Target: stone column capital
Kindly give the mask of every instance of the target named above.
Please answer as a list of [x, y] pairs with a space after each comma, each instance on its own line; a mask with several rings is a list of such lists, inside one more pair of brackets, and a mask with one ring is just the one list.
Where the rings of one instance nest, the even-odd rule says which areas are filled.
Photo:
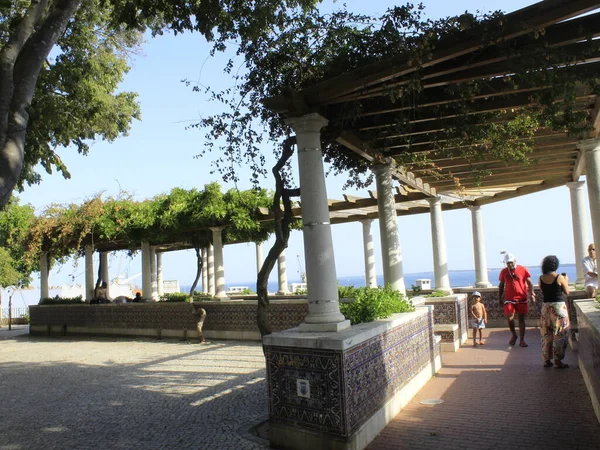
[[297, 133], [314, 132], [320, 132], [321, 129], [328, 124], [329, 121], [318, 113], [313, 113], [302, 116], [289, 118], [284, 122], [288, 125]]
[[364, 226], [370, 226], [372, 224], [373, 220], [374, 219], [362, 219], [358, 221]]
[[600, 138], [592, 138], [588, 139], [580, 140], [577, 145], [578, 149], [582, 151], [583, 152], [589, 152], [600, 151]]
[[381, 161], [371, 166], [371, 169], [377, 176], [391, 174], [392, 168], [393, 168], [391, 162], [389, 162]]
[[481, 210], [481, 205], [473, 204], [475, 205], [468, 205], [467, 208], [472, 212], [477, 212]]
[[585, 184], [585, 181], [573, 181], [571, 182], [567, 182], [566, 185], [569, 189], [569, 190], [574, 191], [581, 190]]
[[441, 205], [442, 201], [441, 196], [436, 196], [434, 197], [429, 197], [426, 199], [430, 205], [431, 207], [439, 205]]
[[210, 227], [210, 229], [213, 233], [217, 232], [221, 232], [222, 230], [226, 228], [226, 226], [216, 226], [214, 227]]

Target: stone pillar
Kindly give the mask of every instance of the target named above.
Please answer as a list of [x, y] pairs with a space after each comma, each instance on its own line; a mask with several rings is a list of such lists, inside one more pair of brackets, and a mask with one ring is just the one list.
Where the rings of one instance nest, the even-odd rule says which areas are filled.
[[255, 243], [256, 249], [256, 256], [257, 274], [259, 273], [262, 267], [263, 263], [263, 253], [262, 244], [261, 242], [257, 242]]
[[432, 244], [434, 266], [435, 290], [442, 291], [451, 294], [452, 290], [450, 286], [448, 264], [446, 246], [445, 235], [443, 223], [441, 197], [427, 198], [430, 205]]
[[143, 299], [148, 300], [152, 300], [152, 293], [151, 264], [150, 245], [146, 240], [141, 243], [142, 261], [142, 295]]
[[86, 288], [85, 291], [86, 295], [85, 299], [87, 303], [94, 298], [94, 291], [95, 285], [94, 280], [95, 276], [94, 269], [94, 263], [93, 258], [94, 248], [91, 244], [87, 244], [84, 249], [85, 255], [85, 284]]
[[102, 267], [101, 276], [101, 281], [106, 283], [107, 288], [106, 289], [106, 298], [111, 300], [110, 291], [110, 286], [109, 269], [108, 256], [108, 252], [100, 252], [100, 263]]
[[223, 260], [222, 227], [211, 227], [212, 235], [212, 239], [214, 250], [215, 286], [215, 297], [218, 299], [223, 299], [227, 298], [225, 286], [224, 264]]
[[48, 252], [41, 252], [40, 257], [40, 293], [41, 299], [49, 298], [49, 275]]
[[303, 230], [308, 288], [308, 315], [299, 327], [300, 331], [316, 331], [320, 332], [339, 331], [350, 327], [350, 323], [340, 312], [339, 308], [337, 280], [327, 195], [319, 130], [329, 122], [319, 114], [313, 113], [301, 117], [288, 119], [288, 123], [296, 132], [302, 208]]
[[592, 226], [592, 232], [596, 250], [600, 248], [600, 138], [586, 139], [579, 142], [579, 148], [584, 154], [585, 160], [587, 188], [589, 200], [590, 213]]
[[159, 297], [163, 295], [164, 295], [163, 271], [162, 260], [163, 252], [157, 252], [156, 255], [156, 263], [157, 285], [157, 293]]
[[208, 249], [207, 255], [208, 265], [208, 295], [215, 297], [215, 285], [214, 262], [214, 248], [212, 244], [209, 244]]
[[280, 254], [277, 260], [278, 270], [278, 290], [277, 295], [285, 295], [289, 294], [287, 275], [286, 264], [285, 250], [280, 253]]
[[380, 234], [383, 267], [384, 285], [389, 286], [403, 294], [406, 294], [406, 290], [403, 271], [403, 262], [398, 229], [394, 195], [392, 183], [391, 168], [390, 164], [381, 164], [373, 167], [376, 178]]
[[363, 246], [365, 270], [365, 286], [371, 288], [377, 287], [374, 248], [371, 227], [373, 220], [369, 219], [361, 220], [363, 235]]
[[489, 281], [488, 275], [486, 251], [484, 236], [483, 223], [481, 209], [481, 205], [474, 205], [468, 207], [471, 212], [472, 232], [473, 240], [474, 260], [476, 276], [475, 288], [487, 288], [493, 286]]
[[587, 247], [589, 244], [589, 233], [584, 204], [584, 181], [574, 181], [566, 184], [570, 191], [571, 209], [576, 269], [576, 284], [580, 285], [584, 285], [584, 269], [581, 261], [587, 254]]
[[159, 300], [158, 293], [157, 283], [156, 256], [156, 250], [155, 246], [150, 246], [150, 264], [151, 286], [151, 300], [155, 302]]
[[208, 252], [206, 247], [202, 249], [202, 293], [206, 295], [209, 291], [208, 290]]

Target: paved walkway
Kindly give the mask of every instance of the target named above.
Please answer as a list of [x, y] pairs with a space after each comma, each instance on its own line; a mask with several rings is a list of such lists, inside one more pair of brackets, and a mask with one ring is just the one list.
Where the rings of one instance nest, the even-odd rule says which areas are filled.
[[[368, 450], [431, 449], [526, 449], [600, 449], [600, 426], [595, 415], [581, 374], [578, 368], [576, 355], [568, 351], [565, 361], [571, 366], [567, 369], [543, 368], [540, 350], [539, 329], [529, 329], [526, 334], [527, 348], [509, 346], [510, 331], [501, 329], [486, 329], [484, 333], [485, 346], [473, 348], [471, 339], [457, 353], [443, 353], [443, 369], [426, 385], [369, 446]], [[419, 403], [425, 399], [443, 399], [443, 404], [428, 406]]]
[[[268, 449], [268, 442], [252, 435], [248, 430], [267, 418], [267, 397], [263, 356], [260, 344], [235, 341], [218, 341], [199, 344], [173, 341], [97, 338], [40, 338], [27, 336], [27, 327], [16, 327], [11, 333], [0, 327], [0, 450], [75, 449], [172, 449], [249, 450]], [[566, 370], [544, 369], [541, 362], [537, 329], [528, 331], [530, 348], [508, 347], [509, 332], [505, 330], [486, 330], [486, 346], [479, 348], [465, 346], [457, 353], [444, 355], [444, 367], [370, 445], [369, 450], [400, 449], [600, 449], [600, 426], [595, 417], [573, 354], [566, 356], [571, 368]], [[420, 400], [440, 397], [445, 403], [435, 406], [423, 406]]]

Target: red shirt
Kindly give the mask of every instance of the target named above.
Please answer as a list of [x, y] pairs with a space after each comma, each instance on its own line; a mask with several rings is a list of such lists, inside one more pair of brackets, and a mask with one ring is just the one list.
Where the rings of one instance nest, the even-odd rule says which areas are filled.
[[500, 272], [499, 281], [504, 283], [504, 300], [527, 300], [527, 286], [526, 279], [531, 277], [531, 275], [525, 267], [517, 265], [513, 271], [509, 271], [507, 267], [506, 267]]

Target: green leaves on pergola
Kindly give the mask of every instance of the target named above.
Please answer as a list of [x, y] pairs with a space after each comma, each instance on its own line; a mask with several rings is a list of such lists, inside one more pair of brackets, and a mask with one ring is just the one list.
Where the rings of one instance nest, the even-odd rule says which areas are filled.
[[203, 190], [174, 188], [169, 194], [161, 194], [145, 201], [134, 201], [126, 193], [117, 198], [110, 197], [105, 199], [99, 194], [80, 204], [51, 205], [33, 222], [26, 240], [26, 258], [30, 264], [35, 264], [41, 251], [47, 251], [51, 261], [63, 262], [71, 256], [82, 256], [85, 244], [92, 244], [98, 251], [138, 250], [143, 240], [163, 251], [205, 247], [212, 241], [211, 227], [223, 227], [223, 243], [228, 244], [240, 242], [261, 242], [267, 239], [274, 227], [271, 222], [259, 222], [259, 207], [272, 207], [272, 194], [263, 189], [240, 191], [233, 189], [223, 193], [218, 183], [209, 183]]

